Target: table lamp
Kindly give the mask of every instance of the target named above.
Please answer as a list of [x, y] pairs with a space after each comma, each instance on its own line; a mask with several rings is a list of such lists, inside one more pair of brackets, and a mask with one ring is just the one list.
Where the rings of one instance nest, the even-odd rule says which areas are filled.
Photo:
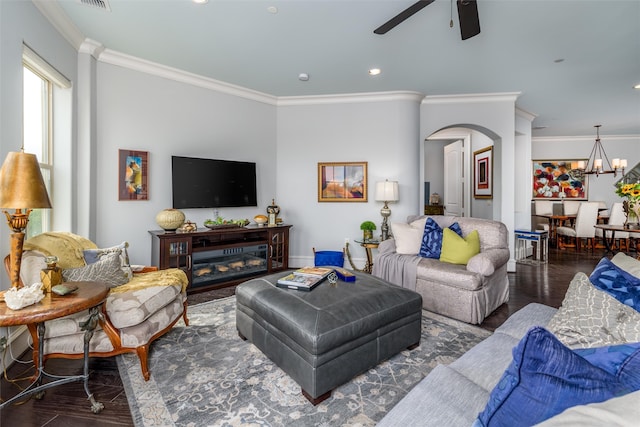
[[4, 210], [9, 226], [13, 232], [11, 236], [10, 263], [10, 271], [11, 287], [20, 288], [20, 268], [22, 257], [24, 237], [30, 213], [33, 208], [51, 208], [51, 204], [36, 155], [22, 152], [9, 152], [0, 170], [0, 208], [7, 209], [15, 209], [13, 215]]
[[383, 201], [384, 205], [380, 212], [383, 218], [381, 229], [382, 234], [381, 236], [381, 240], [385, 240], [389, 238], [389, 231], [388, 218], [391, 214], [391, 211], [388, 206], [388, 202], [395, 202], [399, 200], [398, 193], [398, 182], [385, 180], [384, 182], [377, 182], [376, 185], [375, 197], [376, 201]]

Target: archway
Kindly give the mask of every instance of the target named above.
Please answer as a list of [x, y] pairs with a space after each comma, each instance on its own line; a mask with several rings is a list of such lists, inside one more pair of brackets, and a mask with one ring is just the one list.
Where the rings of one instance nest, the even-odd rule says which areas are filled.
[[[494, 207], [499, 206], [494, 200], [500, 201], [499, 186], [500, 171], [494, 168], [490, 171], [493, 175], [490, 182], [492, 186], [491, 197], [473, 198], [473, 152], [491, 147], [493, 157], [500, 149], [501, 139], [495, 132], [482, 126], [461, 123], [450, 125], [436, 131], [424, 139], [422, 146], [421, 173], [421, 180], [431, 193], [435, 192], [442, 196], [446, 205], [452, 188], [451, 184], [459, 186], [454, 193], [461, 195], [461, 216], [472, 216], [480, 218], [493, 219], [499, 218], [500, 211]], [[459, 142], [462, 148], [460, 161], [462, 174], [450, 178], [448, 186], [445, 171], [444, 149]], [[428, 203], [427, 191], [424, 191], [424, 204]], [[457, 215], [449, 210], [449, 214]]]

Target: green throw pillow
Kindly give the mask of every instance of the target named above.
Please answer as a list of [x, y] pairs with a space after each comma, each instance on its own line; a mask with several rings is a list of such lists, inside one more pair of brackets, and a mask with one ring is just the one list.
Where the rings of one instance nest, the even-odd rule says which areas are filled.
[[466, 265], [470, 258], [479, 253], [480, 253], [480, 243], [478, 231], [474, 230], [465, 237], [461, 237], [453, 231], [447, 228], [443, 228], [443, 237], [440, 261], [449, 263]]

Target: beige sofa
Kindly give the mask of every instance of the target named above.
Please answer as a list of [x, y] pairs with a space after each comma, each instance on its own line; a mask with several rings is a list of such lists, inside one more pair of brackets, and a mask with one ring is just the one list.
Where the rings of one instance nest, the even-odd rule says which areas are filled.
[[[422, 295], [424, 309], [473, 324], [479, 324], [492, 312], [509, 299], [509, 286], [507, 276], [507, 263], [509, 259], [508, 234], [506, 226], [501, 222], [476, 218], [433, 215], [433, 216], [409, 216], [406, 223], [392, 223], [394, 238], [381, 242], [378, 256], [375, 261], [372, 274], [397, 285], [416, 291]], [[459, 224], [464, 236], [477, 229], [480, 239], [480, 253], [472, 257], [466, 265], [452, 264], [429, 258], [423, 258], [418, 255], [426, 221], [430, 217], [442, 228], [450, 227], [455, 221]]]
[[[90, 342], [90, 357], [107, 357], [125, 353], [135, 353], [139, 358], [143, 376], [147, 381], [150, 377], [147, 360], [150, 345], [154, 340], [168, 332], [181, 317], [188, 325], [186, 289], [189, 280], [181, 269], [160, 270], [147, 268], [142, 273], [135, 273], [129, 264], [126, 252], [126, 242], [113, 247], [100, 249], [91, 241], [75, 234], [64, 232], [52, 232], [39, 235], [25, 241], [21, 272], [21, 282], [27, 286], [40, 281], [40, 271], [46, 267], [45, 256], [58, 256], [58, 265], [62, 270], [63, 278], [66, 282], [81, 281], [97, 281], [107, 284], [111, 289], [102, 308], [99, 323]], [[44, 360], [51, 358], [79, 359], [83, 357], [85, 334], [81, 324], [89, 317], [88, 310], [47, 322], [44, 343]], [[33, 361], [37, 364], [39, 343], [36, 325], [28, 325], [33, 342]], [[8, 272], [8, 255], [4, 260]], [[87, 260], [93, 260], [93, 264], [87, 264]]]

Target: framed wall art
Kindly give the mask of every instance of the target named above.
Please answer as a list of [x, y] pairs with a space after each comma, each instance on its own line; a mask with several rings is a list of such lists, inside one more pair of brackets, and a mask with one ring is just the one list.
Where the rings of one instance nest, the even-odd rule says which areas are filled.
[[473, 152], [474, 176], [474, 198], [481, 199], [492, 199], [493, 179], [493, 169], [492, 146]]
[[118, 176], [119, 200], [148, 200], [148, 152], [144, 151], [138, 151], [119, 149], [119, 174]]
[[334, 162], [330, 163], [318, 163], [318, 202], [367, 202], [368, 187], [367, 186], [367, 162]]
[[532, 170], [533, 172], [533, 178], [532, 199], [538, 199], [561, 200], [565, 199], [584, 200], [588, 200], [587, 176], [577, 171], [577, 167], [578, 161], [587, 161], [584, 159], [576, 160], [533, 160]]

